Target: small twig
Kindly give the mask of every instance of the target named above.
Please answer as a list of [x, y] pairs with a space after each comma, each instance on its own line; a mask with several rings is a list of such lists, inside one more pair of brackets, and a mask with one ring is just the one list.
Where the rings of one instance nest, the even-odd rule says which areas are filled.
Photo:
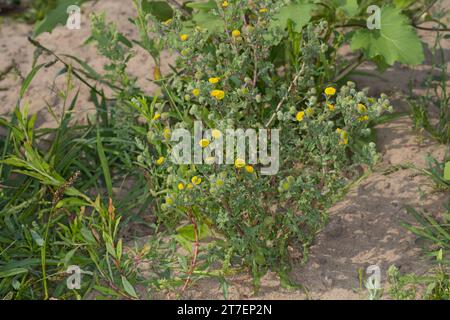
[[363, 62], [364, 62], [363, 56], [361, 53], [355, 60], [355, 61], [351, 63], [346, 67], [342, 70], [342, 72], [333, 79], [333, 82], [336, 82], [340, 80], [346, 76], [350, 73]]
[[181, 291], [184, 292], [191, 281], [191, 277], [195, 269], [197, 261], [199, 245], [198, 232], [198, 226], [194, 216], [191, 211], [190, 213], [189, 211], [189, 217], [194, 227], [194, 239], [195, 239], [193, 255], [190, 268], [188, 272], [188, 276]]
[[420, 30], [431, 31], [441, 31], [439, 32], [443, 31], [445, 32], [450, 31], [450, 28], [443, 28], [423, 27], [416, 24], [413, 24], [413, 27]]
[[298, 79], [301, 75], [303, 72], [305, 67], [305, 63], [303, 63], [301, 68], [292, 81], [286, 93], [280, 101], [277, 106], [275, 111], [269, 120], [266, 125], [266, 128], [268, 128], [272, 122], [274, 120], [277, 113], [280, 109], [287, 98]]

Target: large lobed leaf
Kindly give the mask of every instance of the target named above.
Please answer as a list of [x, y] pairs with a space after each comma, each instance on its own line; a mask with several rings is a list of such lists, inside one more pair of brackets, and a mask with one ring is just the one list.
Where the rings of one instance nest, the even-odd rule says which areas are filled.
[[424, 59], [423, 47], [418, 37], [409, 24], [408, 18], [402, 14], [400, 10], [390, 6], [386, 6], [381, 9], [381, 26], [380, 30], [375, 29], [373, 30], [365, 29], [356, 31], [351, 40], [351, 46], [352, 50], [362, 49], [367, 58], [375, 60], [384, 64], [392, 65], [397, 61], [407, 64], [416, 65], [422, 63]]

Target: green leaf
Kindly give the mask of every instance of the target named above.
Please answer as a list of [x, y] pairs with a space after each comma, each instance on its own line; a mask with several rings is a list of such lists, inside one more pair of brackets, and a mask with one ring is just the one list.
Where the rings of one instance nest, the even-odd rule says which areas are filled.
[[358, 4], [357, 0], [335, 0], [335, 5], [341, 10], [349, 17], [351, 17], [355, 16], [360, 12], [360, 8]]
[[124, 288], [126, 292], [126, 293], [135, 298], [139, 298], [138, 297], [133, 286], [131, 284], [127, 279], [126, 277], [122, 276], [122, 283]]
[[207, 11], [203, 10], [193, 14], [192, 18], [196, 25], [205, 29], [212, 33], [222, 32], [225, 28], [224, 23], [220, 17], [213, 14]]
[[0, 268], [0, 279], [3, 278], [5, 278], [13, 276], [20, 274], [27, 273], [28, 271], [27, 269], [23, 268], [12, 268], [14, 269], [5, 270], [1, 270]]
[[[183, 226], [177, 229], [177, 233], [184, 238], [189, 241], [194, 242], [195, 240], [195, 236], [194, 227], [191, 223], [190, 225]], [[211, 234], [210, 231], [209, 227], [205, 224], [198, 224], [198, 236], [199, 240], [203, 239], [207, 237]]]
[[446, 162], [444, 169], [444, 177], [443, 175], [444, 180], [450, 181], [450, 161]]
[[273, 28], [280, 27], [281, 29], [285, 29], [289, 20], [291, 20], [294, 24], [294, 31], [301, 32], [302, 28], [310, 21], [311, 17], [311, 12], [315, 5], [307, 2], [308, 1], [299, 1], [301, 2], [291, 4], [281, 8], [279, 12], [275, 14], [273, 19], [270, 23], [270, 27]]
[[405, 8], [409, 6], [415, 2], [417, 1], [415, 0], [395, 0], [393, 1], [396, 8], [404, 9]]
[[100, 161], [108, 193], [109, 197], [112, 198], [113, 196], [113, 186], [110, 172], [109, 167], [108, 160], [107, 160], [103, 146], [99, 128], [97, 128], [97, 140], [96, 138], [98, 154]]
[[209, 11], [213, 9], [217, 9], [217, 5], [215, 1], [214, 0], [210, 0], [207, 2], [191, 2], [186, 4], [187, 7], [194, 9]]
[[424, 59], [424, 54], [422, 45], [418, 37], [409, 24], [408, 19], [405, 15], [401, 14], [400, 10], [390, 6], [386, 6], [381, 9], [381, 26], [380, 30], [370, 30], [366, 29], [356, 31], [351, 40], [351, 46], [352, 50], [362, 49], [366, 57], [370, 59], [381, 59], [387, 64], [392, 65], [397, 61], [407, 64], [416, 65], [422, 63]]
[[157, 18], [158, 20], [162, 21], [166, 21], [171, 18], [172, 18], [174, 14], [173, 10], [169, 4], [165, 1], [154, 1], [144, 0], [142, 3], [142, 7], [143, 11], [147, 14], [150, 14]]
[[32, 236], [33, 239], [39, 247], [42, 247], [44, 245], [44, 241], [42, 237], [35, 231], [34, 230], [30, 230], [30, 232]]
[[68, 17], [67, 8], [71, 5], [80, 5], [82, 1], [80, 0], [59, 0], [58, 4], [56, 8], [48, 12], [44, 19], [36, 23], [33, 35], [35, 37], [45, 32], [52, 32], [55, 27], [59, 24], [65, 25], [67, 21]]

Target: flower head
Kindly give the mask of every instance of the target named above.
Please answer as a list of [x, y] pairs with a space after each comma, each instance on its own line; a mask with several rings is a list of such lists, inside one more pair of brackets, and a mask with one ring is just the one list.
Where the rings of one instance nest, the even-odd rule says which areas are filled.
[[229, 2], [227, 1], [223, 1], [222, 6], [223, 8], [227, 8], [229, 6]]
[[268, 11], [268, 9], [266, 8], [263, 8], [259, 9], [259, 12], [262, 13], [267, 13]]
[[254, 173], [254, 167], [250, 165], [246, 165], [245, 168], [246, 171], [251, 174]]
[[165, 162], [165, 158], [161, 156], [161, 157], [157, 159], [156, 163], [158, 164], [156, 165], [161, 165]]
[[191, 180], [192, 184], [195, 185], [199, 185], [202, 181], [202, 179], [197, 176], [194, 176]]
[[200, 95], [200, 90], [197, 88], [196, 88], [192, 90], [192, 94], [196, 97]]
[[239, 158], [235, 160], [235, 167], [241, 169], [239, 168], [243, 168], [245, 165], [245, 160]]
[[165, 128], [163, 132], [163, 135], [165, 139], [170, 139], [171, 135], [171, 131], [170, 128]]
[[305, 112], [308, 117], [312, 117], [314, 114], [314, 109], [312, 107], [308, 107], [305, 111]]
[[185, 187], [183, 183], [180, 182], [177, 187], [179, 188], [177, 189], [181, 190], [179, 191], [184, 190]]
[[225, 95], [225, 92], [221, 90], [215, 90], [211, 91], [211, 96], [217, 99], [217, 100], [221, 100], [224, 99]]
[[232, 31], [232, 35], [235, 39], [236, 38], [241, 36], [241, 34], [240, 30], [235, 29], [235, 30]]
[[335, 94], [336, 93], [336, 89], [332, 87], [327, 87], [324, 92], [325, 92], [326, 95], [331, 96]]
[[214, 129], [213, 129], [211, 133], [213, 138], [218, 139], [222, 136], [222, 134], [220, 130]]
[[332, 104], [327, 104], [327, 106], [330, 111], [334, 111], [335, 110], [335, 106]]
[[209, 146], [210, 142], [208, 139], [202, 139], [199, 141], [199, 145], [203, 148], [205, 148]]
[[186, 34], [182, 34], [180, 37], [180, 40], [183, 41], [183, 42], [188, 40], [189, 38], [190, 37]]
[[153, 119], [154, 120], [158, 120], [161, 116], [161, 114], [157, 112], [157, 113], [154, 114]]
[[218, 77], [212, 77], [208, 79], [209, 83], [214, 84], [218, 83], [220, 80], [220, 78]]
[[300, 122], [303, 121], [305, 114], [305, 112], [303, 111], [301, 111], [297, 113], [296, 116], [296, 120]]
[[367, 109], [365, 105], [360, 103], [358, 103], [357, 106], [358, 111], [361, 113], [366, 113], [367, 111]]

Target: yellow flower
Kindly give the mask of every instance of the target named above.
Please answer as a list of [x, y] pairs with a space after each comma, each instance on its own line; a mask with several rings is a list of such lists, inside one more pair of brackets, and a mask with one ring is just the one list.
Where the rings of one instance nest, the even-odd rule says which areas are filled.
[[303, 121], [304, 115], [305, 117], [305, 112], [303, 111], [299, 111], [301, 112], [298, 112], [296, 116], [296, 120], [300, 122]]
[[314, 114], [314, 109], [310, 107], [309, 106], [306, 110], [306, 114], [308, 117], [312, 117]]
[[214, 129], [212, 131], [212, 137], [216, 139], [219, 139], [221, 136], [222, 135], [220, 130]]
[[232, 36], [235, 38], [239, 37], [240, 35], [241, 37], [241, 33], [240, 31], [236, 29], [237, 30], [233, 30], [232, 32]]
[[367, 115], [365, 115], [358, 118], [359, 123], [360, 122], [367, 121], [369, 120], [369, 116]]
[[262, 8], [258, 11], [261, 13], [267, 13], [268, 11], [268, 9], [266, 8]]
[[327, 87], [324, 92], [326, 93], [324, 94], [331, 96], [335, 94], [336, 93], [336, 89], [332, 87]]
[[165, 202], [166, 204], [170, 206], [173, 205], [173, 201], [170, 197], [166, 197]]
[[340, 136], [339, 143], [341, 146], [342, 144], [347, 145], [348, 143], [348, 132], [339, 128], [337, 128], [336, 131]]
[[241, 167], [242, 169], [245, 165], [245, 160], [239, 158], [235, 160], [235, 166], [240, 169]]
[[206, 148], [210, 143], [211, 142], [207, 139], [202, 139], [199, 141], [199, 145], [203, 148]]
[[161, 114], [159, 113], [155, 113], [154, 118], [153, 116], [153, 120], [158, 120], [161, 116]]
[[211, 84], [215, 84], [219, 82], [220, 80], [220, 78], [218, 77], [212, 77], [208, 80]]
[[216, 185], [220, 187], [223, 186], [224, 183], [223, 180], [219, 179], [216, 181]]
[[165, 158], [163, 157], [159, 157], [161, 158], [157, 159], [156, 163], [158, 164], [156, 165], [161, 165], [165, 162]]
[[189, 36], [186, 34], [182, 34], [180, 37], [181, 41], [183, 41], [183, 42], [188, 40]]
[[167, 26], [169, 26], [172, 22], [174, 20], [171, 19], [169, 19], [163, 22], [163, 24]]
[[196, 97], [200, 95], [200, 90], [196, 88], [197, 89], [193, 89], [192, 92], [192, 94]]
[[171, 135], [171, 131], [170, 128], [165, 128], [163, 132], [163, 135], [165, 139], [170, 139]]
[[224, 99], [225, 95], [225, 92], [221, 90], [215, 90], [211, 91], [211, 96], [217, 99], [217, 100], [221, 100]]
[[367, 111], [367, 110], [366, 106], [360, 103], [358, 103], [357, 108], [360, 113], [366, 113]]
[[196, 176], [194, 176], [191, 180], [192, 184], [197, 185], [199, 185], [202, 181], [202, 179]]
[[192, 189], [194, 187], [192, 183], [190, 183], [187, 185], [187, 189]]
[[224, 8], [228, 7], [229, 4], [228, 1], [224, 1], [222, 4], [223, 9]]
[[254, 167], [250, 165], [246, 165], [245, 168], [246, 171], [251, 174], [254, 172]]
[[330, 111], [334, 111], [335, 110], [335, 106], [332, 104], [327, 104], [327, 106]]
[[180, 182], [178, 185], [178, 189], [181, 191], [182, 189], [183, 191], [185, 187], [183, 183]]

